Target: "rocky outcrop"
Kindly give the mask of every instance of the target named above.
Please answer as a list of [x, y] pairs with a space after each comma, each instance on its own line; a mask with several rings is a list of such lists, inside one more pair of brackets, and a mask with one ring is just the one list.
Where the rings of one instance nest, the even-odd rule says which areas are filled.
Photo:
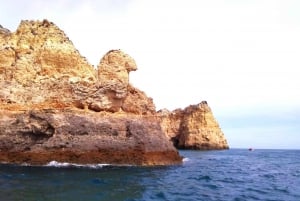
[[177, 148], [182, 149], [197, 149], [201, 150], [222, 149], [229, 149], [228, 145], [224, 135], [219, 125], [215, 119], [211, 110], [206, 101], [204, 101], [199, 104], [195, 105], [191, 105], [183, 110], [179, 109], [170, 112], [166, 110], [162, 110], [158, 112], [158, 116], [160, 117], [161, 121], [161, 125], [166, 135], [174, 144]]
[[129, 72], [137, 69], [135, 62], [130, 56], [119, 50], [109, 51], [101, 60], [96, 70], [87, 61], [75, 48], [64, 32], [51, 22], [45, 21], [22, 21], [15, 33], [1, 27], [0, 33], [0, 162], [39, 164], [44, 164], [53, 160], [64, 162], [85, 163], [101, 163], [151, 165], [164, 165], [181, 163], [181, 158], [177, 151], [167, 139], [161, 129], [159, 120], [155, 116], [155, 107], [151, 99], [142, 92], [129, 84]]
[[86, 59], [80, 55], [64, 32], [51, 22], [44, 20], [42, 21], [22, 21], [16, 31], [12, 32], [0, 26], [0, 162], [38, 164], [45, 164], [51, 161], [78, 163], [99, 163], [149, 165], [168, 165], [181, 163], [182, 159], [170, 141], [178, 148], [191, 149], [224, 149], [228, 148], [226, 140], [208, 105], [204, 102], [171, 112], [164, 110], [157, 112], [152, 99], [129, 83], [129, 73], [138, 69], [135, 61], [128, 55], [120, 50], [112, 50], [103, 56], [96, 69], [88, 63]]
[[[87, 109], [98, 112], [102, 111], [115, 112], [126, 110], [128, 101], [124, 104], [125, 99], [129, 101], [128, 94], [134, 96], [134, 91], [140, 91], [129, 85], [129, 72], [137, 69], [135, 62], [130, 56], [119, 50], [111, 50], [101, 59], [97, 70], [87, 62], [85, 58], [80, 55], [66, 35], [56, 26], [51, 22], [45, 20], [41, 22], [37, 21], [22, 21], [16, 32], [11, 33], [8, 35], [0, 35], [0, 83], [3, 88], [0, 92], [0, 99], [3, 103], [2, 107], [10, 108], [21, 107], [24, 109], [37, 108], [54, 108], [75, 107], [81, 109]], [[151, 99], [141, 92], [139, 92], [142, 102], [137, 101], [135, 104], [142, 103], [136, 107], [142, 110], [133, 113], [146, 113], [143, 110], [145, 102], [152, 108], [151, 113], [155, 107]]]
[[170, 142], [165, 137], [157, 121], [133, 116], [129, 118], [127, 115], [119, 115], [95, 113], [83, 113], [79, 111], [59, 111], [50, 110], [44, 111], [9, 112], [1, 111], [0, 122], [0, 162], [23, 163], [39, 165], [48, 163], [52, 161], [91, 164], [99, 163], [120, 164], [151, 165], [164, 165], [181, 163], [181, 159]]
[[148, 98], [144, 92], [130, 85], [128, 87], [128, 93], [122, 105], [122, 110], [126, 112], [135, 114], [140, 115], [156, 115], [156, 109], [154, 104], [152, 98]]
[[0, 26], [0, 34], [5, 36], [6, 35], [10, 35], [11, 32], [9, 32], [11, 31], [5, 28], [1, 25]]

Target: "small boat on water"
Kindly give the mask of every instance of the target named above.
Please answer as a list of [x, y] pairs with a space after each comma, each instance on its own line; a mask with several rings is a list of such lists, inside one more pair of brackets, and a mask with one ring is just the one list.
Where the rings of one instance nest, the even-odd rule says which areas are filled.
[[254, 151], [254, 149], [250, 147], [248, 150], [249, 151]]

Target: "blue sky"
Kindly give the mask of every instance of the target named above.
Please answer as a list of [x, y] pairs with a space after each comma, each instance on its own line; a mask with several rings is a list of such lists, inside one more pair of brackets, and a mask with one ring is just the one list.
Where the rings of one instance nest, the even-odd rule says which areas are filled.
[[30, 1], [14, 0], [8, 1], [0, 0], [0, 24], [14, 32], [21, 19], [48, 19], [63, 29], [83, 56], [87, 57], [91, 64], [96, 66], [101, 58], [110, 49], [121, 49], [129, 54], [136, 60], [139, 70], [130, 74], [131, 83], [145, 92], [154, 99], [157, 109], [165, 108], [172, 109], [198, 103], [203, 100], [207, 100], [222, 128], [231, 147], [278, 148], [300, 148], [300, 68], [300, 1], [294, 0], [193, 0], [112, 0], [108, 1], [84, 0], [70, 0], [50, 1], [34, 0]]

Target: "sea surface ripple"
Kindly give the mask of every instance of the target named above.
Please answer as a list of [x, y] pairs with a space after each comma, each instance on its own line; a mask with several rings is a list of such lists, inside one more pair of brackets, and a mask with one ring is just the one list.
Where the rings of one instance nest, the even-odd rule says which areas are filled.
[[300, 201], [300, 150], [259, 150], [249, 151], [245, 149], [232, 149], [221, 151], [180, 151], [181, 155], [185, 157], [183, 165], [162, 167], [111, 166], [106, 164], [102, 164], [85, 166], [72, 164], [52, 162], [42, 167], [9, 165], [5, 164], [0, 165], [0, 201], [24, 200], [29, 201], [79, 200], [128, 201], [155, 201], [231, 201], [257, 200], [270, 201]]

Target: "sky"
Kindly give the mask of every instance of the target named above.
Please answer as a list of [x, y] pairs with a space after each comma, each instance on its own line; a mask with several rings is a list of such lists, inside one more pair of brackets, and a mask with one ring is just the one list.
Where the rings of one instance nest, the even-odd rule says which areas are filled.
[[40, 20], [47, 19], [53, 22], [65, 32], [82, 55], [86, 57], [90, 63], [96, 67], [104, 54], [112, 49], [120, 49], [134, 58], [139, 70], [130, 74], [130, 82], [136, 87], [146, 92], [147, 95], [153, 98], [157, 109], [166, 108], [170, 110], [181, 108], [207, 100], [227, 139], [230, 147], [235, 148], [269, 148], [300, 149], [300, 1], [296, 0], [139, 0], [64, 0], [57, 1], [29, 0], [0, 0], [0, 24], [12, 31], [16, 30], [21, 20]]

